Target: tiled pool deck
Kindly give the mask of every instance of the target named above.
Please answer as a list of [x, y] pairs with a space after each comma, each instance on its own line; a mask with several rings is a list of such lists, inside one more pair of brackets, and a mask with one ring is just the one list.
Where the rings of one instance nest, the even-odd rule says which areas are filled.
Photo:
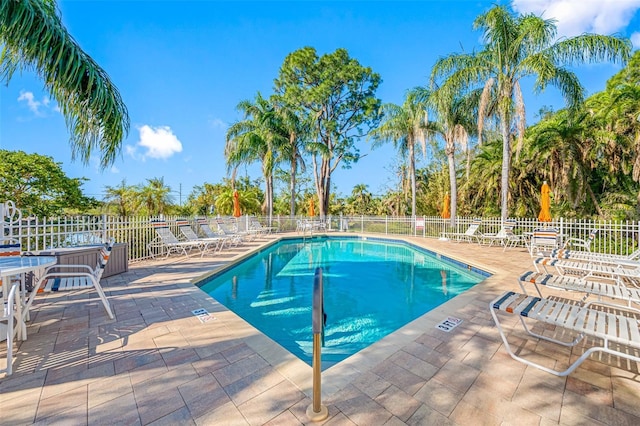
[[[29, 339], [20, 345], [13, 377], [0, 379], [0, 424], [119, 424], [290, 425], [311, 424], [305, 412], [311, 401], [312, 370], [191, 284], [194, 279], [267, 242], [263, 239], [213, 256], [182, 258], [132, 264], [128, 272], [102, 280], [117, 318], [110, 321], [95, 293], [39, 295], [29, 327]], [[559, 378], [513, 360], [506, 354], [488, 310], [488, 302], [504, 290], [515, 290], [517, 276], [533, 266], [526, 250], [498, 248], [409, 237], [412, 242], [493, 272], [494, 276], [354, 356], [323, 373], [323, 401], [330, 413], [325, 425], [502, 425], [506, 424], [529, 425], [575, 424], [640, 425], [640, 380], [638, 364], [603, 355], [601, 361], [588, 360], [567, 378]], [[523, 350], [551, 366], [567, 365], [569, 350], [525, 338], [514, 318], [504, 318], [512, 341], [521, 343]], [[434, 326], [449, 315], [465, 320], [448, 334]], [[216, 319], [202, 324], [190, 311], [205, 307]], [[6, 364], [4, 352], [0, 352], [0, 368]]]

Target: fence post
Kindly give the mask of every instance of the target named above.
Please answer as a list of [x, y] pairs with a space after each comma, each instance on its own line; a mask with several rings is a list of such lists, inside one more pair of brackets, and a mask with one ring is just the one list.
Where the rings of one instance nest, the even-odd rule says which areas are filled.
[[102, 240], [103, 242], [107, 242], [108, 240], [107, 229], [108, 231], [107, 220], [107, 216], [108, 215], [104, 214], [102, 216]]

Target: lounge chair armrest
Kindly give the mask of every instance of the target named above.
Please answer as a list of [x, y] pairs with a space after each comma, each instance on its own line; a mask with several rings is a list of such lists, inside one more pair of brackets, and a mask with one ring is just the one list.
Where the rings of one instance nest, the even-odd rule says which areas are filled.
[[578, 243], [578, 245], [585, 247], [588, 245], [587, 241], [586, 241], [582, 239], [573, 237], [570, 237], [566, 239], [563, 245], [563, 248], [567, 248], [572, 243]]
[[93, 273], [94, 269], [87, 265], [60, 264], [56, 264], [49, 267], [45, 269], [44, 274], [53, 274], [58, 272], [51, 272], [55, 270], [60, 270], [60, 273], [66, 273], [79, 274], [85, 272], [61, 272], [65, 269], [72, 269], [70, 268], [79, 269], [85, 269], [88, 271], [85, 273]]

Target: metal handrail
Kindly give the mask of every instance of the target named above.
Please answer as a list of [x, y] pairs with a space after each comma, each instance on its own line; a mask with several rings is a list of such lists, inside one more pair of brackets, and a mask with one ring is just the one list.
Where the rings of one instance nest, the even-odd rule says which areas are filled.
[[324, 329], [326, 320], [326, 316], [324, 310], [324, 304], [322, 268], [318, 267], [315, 271], [314, 279], [312, 305], [313, 358], [312, 356], [313, 380], [313, 399], [312, 403], [307, 409], [307, 415], [311, 421], [317, 422], [328, 418], [328, 409], [321, 402], [321, 348], [324, 344]]

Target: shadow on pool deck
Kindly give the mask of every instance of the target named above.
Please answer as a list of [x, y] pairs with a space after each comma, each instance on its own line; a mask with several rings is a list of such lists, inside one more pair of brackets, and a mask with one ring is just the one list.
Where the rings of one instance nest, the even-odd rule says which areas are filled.
[[[305, 412], [311, 401], [311, 369], [191, 284], [194, 279], [266, 243], [265, 239], [212, 256], [149, 261], [131, 264], [129, 272], [102, 280], [117, 319], [109, 320], [95, 292], [38, 295], [29, 327], [29, 340], [20, 343], [13, 377], [0, 379], [1, 424], [57, 423], [76, 424], [161, 424], [255, 424], [294, 425], [310, 423]], [[512, 360], [505, 352], [488, 310], [488, 302], [503, 290], [517, 288], [516, 276], [533, 266], [525, 249], [503, 249], [417, 238], [407, 238], [414, 243], [492, 271], [494, 276], [323, 373], [323, 399], [329, 410], [328, 425], [431, 424], [616, 424], [640, 424], [638, 365], [607, 356], [600, 361], [588, 360], [567, 378], [559, 378]], [[565, 366], [569, 357], [568, 350], [525, 338], [516, 330], [509, 337], [544, 362]], [[448, 315], [464, 321], [448, 334], [434, 327]], [[204, 307], [216, 319], [201, 323], [190, 311]], [[510, 332], [517, 320], [509, 318], [505, 321]], [[0, 352], [0, 368], [5, 360], [5, 353]]]

